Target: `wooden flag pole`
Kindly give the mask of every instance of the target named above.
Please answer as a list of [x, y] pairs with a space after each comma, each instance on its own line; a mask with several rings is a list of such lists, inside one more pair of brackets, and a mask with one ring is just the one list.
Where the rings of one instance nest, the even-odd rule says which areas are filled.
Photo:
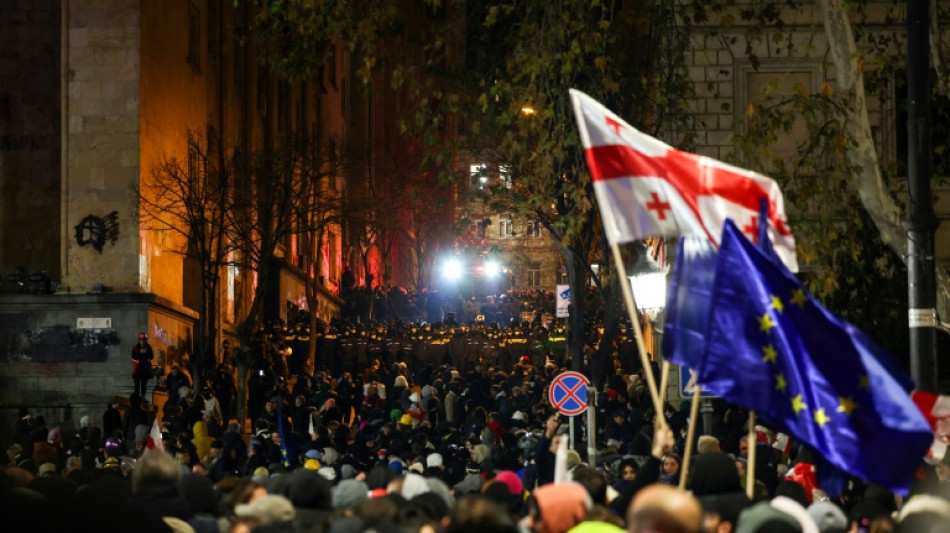
[[748, 446], [748, 452], [746, 470], [746, 493], [749, 500], [753, 500], [755, 485], [755, 471], [756, 449], [755, 416], [755, 411], [750, 410], [749, 415]]
[[[669, 362], [664, 360], [661, 366], [661, 378], [659, 390], [659, 394], [660, 404], [664, 405], [666, 401], [666, 396], [668, 388], [669, 374], [669, 370], [670, 366]], [[665, 411], [663, 414], [665, 415]]]
[[699, 408], [701, 392], [701, 386], [697, 383], [694, 388], [693, 398], [691, 402], [690, 413], [688, 428], [679, 484], [678, 486], [680, 490], [685, 490], [687, 481], [693, 448], [694, 438]]
[[620, 285], [631, 324], [633, 328], [641, 361], [649, 390], [654, 406], [655, 412], [659, 415], [657, 419], [662, 426], [666, 425], [665, 417], [662, 416], [663, 410], [651, 364], [646, 352], [642, 330], [630, 283], [626, 276], [626, 272], [621, 255], [619, 244], [612, 244], [611, 249], [617, 274], [620, 278]]

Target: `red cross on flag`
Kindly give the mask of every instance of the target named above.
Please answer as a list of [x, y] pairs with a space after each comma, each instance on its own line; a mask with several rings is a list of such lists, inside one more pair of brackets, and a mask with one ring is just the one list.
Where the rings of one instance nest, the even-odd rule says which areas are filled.
[[689, 235], [704, 236], [718, 246], [724, 222], [729, 217], [753, 241], [757, 235], [760, 200], [766, 197], [769, 207], [768, 234], [775, 251], [791, 271], [798, 271], [794, 238], [786, 222], [783, 196], [776, 182], [761, 174], [729, 165], [711, 158], [681, 151], [635, 129], [594, 99], [573, 88], [570, 92], [607, 238], [612, 245], [650, 237]]

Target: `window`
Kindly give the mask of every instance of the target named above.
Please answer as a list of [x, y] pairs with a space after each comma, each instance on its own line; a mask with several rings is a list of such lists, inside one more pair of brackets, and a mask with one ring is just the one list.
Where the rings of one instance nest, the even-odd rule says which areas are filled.
[[526, 271], [526, 286], [535, 288], [541, 286], [541, 273], [540, 268], [531, 268]]
[[540, 222], [534, 221], [527, 224], [527, 236], [530, 238], [541, 238], [542, 234], [542, 226]]
[[470, 173], [471, 177], [470, 182], [470, 186], [482, 189], [487, 185], [488, 181], [487, 165], [483, 164], [476, 164], [474, 165], [470, 165]]
[[513, 228], [512, 221], [510, 216], [502, 216], [499, 221], [499, 238], [509, 238], [513, 236]]
[[220, 45], [218, 33], [218, 21], [217, 0], [209, 0], [207, 4], [207, 52], [210, 58], [216, 58], [218, 55], [218, 48]]
[[499, 177], [505, 188], [512, 189], [512, 178], [510, 170], [510, 166], [506, 165], [500, 165], [499, 168]]
[[199, 48], [200, 46], [200, 15], [198, 10], [194, 5], [189, 5], [188, 12], [188, 38], [187, 61], [195, 70], [200, 70]]

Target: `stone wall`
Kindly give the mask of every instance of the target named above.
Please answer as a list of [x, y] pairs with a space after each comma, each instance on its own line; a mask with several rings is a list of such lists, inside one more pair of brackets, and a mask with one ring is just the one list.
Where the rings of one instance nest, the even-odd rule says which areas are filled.
[[30, 274], [44, 270], [55, 279], [59, 279], [62, 231], [59, 200], [61, 159], [61, 66], [60, 57], [61, 15], [60, 0], [39, 0], [28, 2], [1, 0], [0, 5], [0, 274], [5, 274], [22, 265]]
[[[192, 348], [194, 313], [148, 294], [73, 295], [7, 295], [0, 298], [0, 442], [9, 442], [17, 407], [28, 407], [33, 414], [44, 414], [50, 424], [74, 422], [87, 413], [95, 424], [101, 424], [101, 414], [109, 397], [118, 395], [127, 397], [133, 390], [129, 355], [140, 331], [147, 331], [158, 365], [185, 364]], [[149, 392], [153, 390], [158, 380], [149, 381]]]
[[[141, 269], [139, 259], [138, 215], [132, 187], [139, 183], [139, 145], [140, 23], [139, 2], [132, 0], [84, 0], [67, 3], [68, 37], [63, 44], [68, 70], [67, 132], [66, 139], [67, 167], [62, 184], [66, 218], [65, 225], [69, 230], [62, 281], [64, 291], [85, 292], [98, 282], [115, 291], [139, 292]], [[99, 250], [87, 242], [103, 232], [100, 220], [105, 222], [106, 235]], [[73, 234], [78, 225], [83, 233], [81, 238]]]

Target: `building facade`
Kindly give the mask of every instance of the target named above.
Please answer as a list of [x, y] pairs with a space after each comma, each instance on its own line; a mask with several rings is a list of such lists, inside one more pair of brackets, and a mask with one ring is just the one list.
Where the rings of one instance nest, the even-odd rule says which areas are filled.
[[[142, 196], [164, 161], [192, 161], [188, 134], [213, 132], [227, 154], [229, 147], [261, 147], [293, 133], [346, 144], [366, 144], [369, 101], [352, 89], [348, 54], [333, 48], [322, 79], [292, 82], [280, 79], [260, 66], [255, 46], [250, 3], [215, 0], [137, 2], [96, 0], [76, 2], [40, 0], [14, 4], [0, 12], [0, 199], [0, 270], [4, 274], [0, 303], [0, 424], [7, 429], [19, 405], [47, 415], [47, 421], [75, 421], [83, 414], [99, 417], [108, 397], [132, 393], [130, 353], [140, 332], [147, 332], [159, 366], [186, 364], [195, 349], [200, 290], [196, 266], [180, 236], [153, 228], [144, 219]], [[330, 224], [322, 229], [319, 250], [305, 248], [296, 234], [281, 239], [272, 262], [274, 284], [264, 303], [264, 318], [285, 320], [291, 307], [305, 308], [326, 321], [339, 314], [338, 288], [346, 246], [343, 228]], [[232, 338], [249, 305], [258, 274], [235, 258], [232, 265], [221, 266], [216, 329], [219, 341]], [[330, 187], [344, 188], [343, 175], [329, 177]], [[306, 299], [307, 283], [315, 284], [315, 301]]]

